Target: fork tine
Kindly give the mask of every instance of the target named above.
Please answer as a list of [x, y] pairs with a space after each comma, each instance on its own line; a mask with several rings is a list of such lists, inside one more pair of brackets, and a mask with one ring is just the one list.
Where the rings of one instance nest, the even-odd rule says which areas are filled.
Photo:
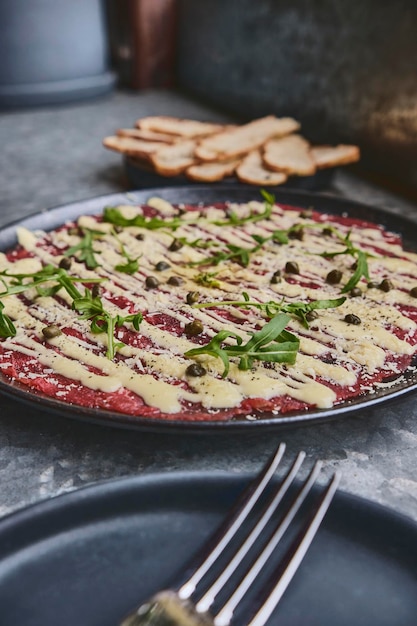
[[285, 443], [281, 443], [278, 448], [261, 471], [258, 476], [248, 487], [243, 494], [239, 503], [239, 508], [234, 508], [216, 532], [215, 537], [219, 537], [213, 548], [210, 551], [203, 559], [188, 579], [182, 584], [178, 590], [179, 597], [184, 600], [190, 598], [197, 585], [213, 564], [222, 553], [241, 526], [252, 510], [272, 478], [284, 454], [286, 446]]
[[299, 469], [305, 458], [305, 453], [300, 451], [294, 462], [283, 481], [278, 486], [255, 526], [244, 541], [212, 585], [195, 605], [198, 612], [204, 612], [209, 610], [219, 591], [221, 591], [225, 584], [247, 554], [275, 512], [292, 483]]
[[[340, 481], [340, 474], [336, 472], [321, 496], [319, 505], [312, 518], [302, 532], [302, 537], [292, 545], [286, 556], [287, 565], [264, 602], [247, 626], [263, 626], [276, 607], [298, 568], [308, 549], [334, 496]], [[321, 462], [317, 462], [314, 466], [300, 491], [293, 502], [285, 517], [280, 522], [271, 538], [233, 593], [214, 618], [214, 626], [227, 626], [230, 622], [236, 608], [273, 552], [313, 486], [321, 469]]]

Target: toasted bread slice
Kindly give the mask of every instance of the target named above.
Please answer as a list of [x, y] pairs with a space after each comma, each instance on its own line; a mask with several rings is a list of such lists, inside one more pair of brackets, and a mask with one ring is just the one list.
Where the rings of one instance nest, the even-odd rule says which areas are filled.
[[275, 171], [283, 172], [289, 175], [307, 176], [315, 174], [316, 168], [315, 163], [310, 152], [310, 145], [304, 138], [299, 135], [291, 135], [280, 139], [275, 138], [268, 141], [264, 146], [263, 161], [266, 167]]
[[325, 145], [321, 146], [313, 146], [311, 149], [311, 154], [316, 165], [317, 169], [321, 169], [330, 167], [334, 167], [351, 163], [356, 162], [360, 159], [360, 151], [357, 145], [350, 145], [340, 144], [336, 146], [329, 146]]
[[173, 135], [188, 138], [200, 137], [221, 131], [224, 127], [224, 125], [187, 119], [183, 119], [169, 116], [150, 116], [136, 120], [136, 126], [140, 129]]
[[175, 176], [180, 174], [183, 172], [189, 167], [196, 164], [197, 160], [195, 159], [194, 152], [196, 144], [195, 140], [184, 140], [161, 148], [149, 157], [155, 169], [160, 175], [167, 176]]
[[217, 160], [225, 160], [237, 157], [245, 154], [263, 145], [270, 137], [283, 136], [298, 130], [300, 124], [291, 118], [280, 118], [270, 115], [243, 125], [217, 133], [201, 140], [196, 150], [196, 156], [204, 161]]
[[119, 136], [104, 137], [103, 144], [106, 148], [131, 156], [142, 158], [148, 158], [150, 154], [160, 149], [162, 144], [159, 142], [153, 142], [136, 139], [131, 137]]
[[178, 137], [164, 133], [158, 133], [153, 131], [149, 131], [136, 128], [122, 128], [117, 130], [116, 134], [119, 136], [129, 137], [146, 141], [159, 142], [169, 144], [171, 144], [178, 140]]
[[228, 176], [232, 175], [236, 168], [240, 162], [240, 158], [228, 161], [218, 162], [201, 163], [191, 166], [185, 172], [187, 177], [192, 180], [204, 182], [214, 182], [219, 181]]
[[283, 172], [278, 172], [267, 169], [263, 163], [262, 156], [260, 150], [256, 150], [249, 153], [243, 160], [236, 170], [236, 174], [239, 180], [244, 183], [262, 186], [273, 185], [279, 185], [283, 183], [287, 180], [287, 175]]

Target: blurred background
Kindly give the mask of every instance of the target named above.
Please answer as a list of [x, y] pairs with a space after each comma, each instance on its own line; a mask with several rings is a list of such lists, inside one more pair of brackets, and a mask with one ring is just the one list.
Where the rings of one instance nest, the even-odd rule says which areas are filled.
[[159, 89], [181, 91], [241, 122], [269, 114], [293, 116], [301, 122], [304, 134], [313, 142], [358, 143], [362, 150], [361, 170], [380, 182], [379, 176], [388, 174], [392, 185], [400, 183], [417, 190], [417, 3], [413, 0], [253, 0], [15, 0], [0, 4], [0, 104], [5, 109], [63, 103], [103, 96], [116, 89], [137, 92]]

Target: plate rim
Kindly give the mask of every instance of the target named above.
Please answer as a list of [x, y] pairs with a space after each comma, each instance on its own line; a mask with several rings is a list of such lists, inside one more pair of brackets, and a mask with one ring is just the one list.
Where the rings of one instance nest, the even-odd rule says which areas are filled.
[[[417, 375], [413, 374], [414, 382], [401, 384], [393, 391], [379, 392], [377, 396], [371, 395], [365, 399], [359, 397], [328, 409], [315, 409], [303, 412], [262, 416], [257, 419], [237, 419], [192, 421], [179, 418], [166, 419], [129, 415], [97, 408], [69, 404], [37, 392], [2, 376], [0, 371], [0, 393], [33, 407], [67, 418], [103, 426], [154, 432], [165, 432], [182, 434], [186, 432], [206, 434], [221, 432], [249, 432], [256, 428], [266, 430], [283, 429], [337, 420], [348, 415], [356, 415], [381, 404], [388, 404], [417, 390]], [[0, 227], [0, 252], [16, 244], [16, 230], [18, 226], [31, 227], [32, 222], [52, 222], [38, 227], [47, 230], [55, 228], [70, 218], [60, 217], [67, 211], [73, 218], [83, 212], [93, 214], [109, 203], [115, 202], [138, 203], [147, 201], [143, 197], [189, 194], [239, 195], [248, 194], [259, 197], [259, 189], [249, 185], [211, 187], [207, 185], [186, 186], [180, 186], [140, 189], [96, 196], [48, 208], [17, 219]], [[277, 202], [310, 206], [314, 203], [320, 204], [324, 212], [367, 211], [374, 215], [372, 221], [387, 217], [390, 223], [399, 222], [400, 232], [410, 226], [417, 232], [417, 214], [400, 215], [388, 208], [372, 205], [342, 197], [296, 189], [281, 189], [275, 186], [270, 192], [278, 194]], [[399, 231], [393, 226], [387, 226], [388, 230]]]

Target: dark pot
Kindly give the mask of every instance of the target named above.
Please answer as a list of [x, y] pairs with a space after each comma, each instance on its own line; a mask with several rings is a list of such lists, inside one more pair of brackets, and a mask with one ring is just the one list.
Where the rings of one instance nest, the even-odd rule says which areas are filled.
[[412, 0], [230, 0], [180, 0], [180, 16], [178, 72], [180, 86], [247, 119], [271, 113], [294, 116], [301, 121], [304, 134], [313, 142], [355, 142], [362, 146], [365, 161], [375, 166], [399, 172], [417, 185], [417, 3]]

